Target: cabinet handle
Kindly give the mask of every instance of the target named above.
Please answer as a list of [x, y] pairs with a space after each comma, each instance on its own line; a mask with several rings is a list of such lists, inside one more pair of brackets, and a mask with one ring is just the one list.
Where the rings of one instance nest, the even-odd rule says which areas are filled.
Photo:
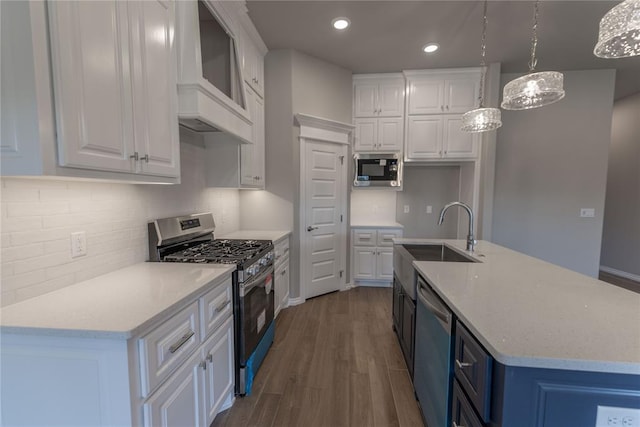
[[444, 107], [445, 106], [441, 105], [441, 111], [444, 111]]
[[320, 227], [316, 227], [308, 226], [307, 229], [308, 232], [310, 232], [319, 228]]
[[199, 367], [203, 369], [204, 370], [208, 369], [207, 368], [206, 365], [206, 361], [202, 361], [199, 363]]
[[281, 273], [281, 275], [285, 275], [286, 273], [286, 269], [284, 269]]
[[128, 156], [132, 159], [137, 162], [139, 159], [139, 154], [136, 150], [136, 152], [133, 153], [135, 154]]
[[286, 248], [285, 249], [283, 253], [285, 253], [289, 252], [289, 248], [288, 247]]
[[210, 352], [207, 356], [206, 361], [210, 363], [212, 363], [213, 357], [211, 353]]
[[172, 355], [174, 353], [181, 347], [192, 337], [195, 335], [195, 332], [190, 330], [190, 331], [183, 335], [178, 342], [170, 346], [169, 351]]
[[149, 163], [149, 156], [147, 153], [145, 156], [140, 158], [141, 161], [145, 161], [145, 163]]
[[229, 300], [226, 301], [215, 308], [215, 312], [218, 313], [219, 313], [223, 310], [229, 305], [231, 301]]
[[459, 369], [464, 369], [473, 366], [473, 363], [461, 362], [460, 361], [456, 359], [455, 361], [456, 365]]
[[448, 112], [449, 108], [449, 105], [446, 105], [446, 109]]

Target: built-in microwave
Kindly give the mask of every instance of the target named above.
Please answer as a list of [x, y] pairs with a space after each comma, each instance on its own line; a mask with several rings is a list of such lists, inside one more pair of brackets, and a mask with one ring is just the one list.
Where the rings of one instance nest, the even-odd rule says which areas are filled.
[[354, 153], [355, 170], [354, 187], [393, 187], [398, 189], [402, 187], [402, 160], [400, 154], [396, 153], [383, 154], [379, 153]]

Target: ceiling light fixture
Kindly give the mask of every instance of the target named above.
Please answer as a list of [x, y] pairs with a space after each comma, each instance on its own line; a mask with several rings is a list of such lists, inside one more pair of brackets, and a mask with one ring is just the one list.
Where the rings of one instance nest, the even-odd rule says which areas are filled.
[[626, 0], [614, 7], [608, 12], [604, 16], [600, 21], [598, 41], [594, 49], [594, 55], [603, 58], [611, 59], [636, 56], [640, 54], [640, 0]]
[[462, 117], [462, 121], [461, 130], [467, 132], [484, 132], [494, 130], [502, 126], [501, 115], [501, 111], [496, 108], [484, 108], [484, 90], [486, 75], [486, 66], [485, 62], [486, 50], [487, 9], [487, 0], [484, 3], [483, 22], [483, 26], [481, 48], [481, 75], [479, 95], [479, 108], [466, 112]]
[[424, 53], [433, 53], [439, 49], [439, 45], [436, 43], [429, 43], [425, 45], [424, 45], [422, 49]]
[[332, 20], [332, 25], [335, 29], [339, 30], [343, 30], [349, 27], [350, 23], [349, 19], [345, 17], [339, 17]]
[[503, 99], [501, 107], [508, 110], [523, 110], [536, 108], [552, 104], [564, 98], [565, 94], [563, 87], [563, 73], [553, 71], [541, 72], [534, 72], [537, 62], [535, 55], [538, 41], [537, 34], [539, 0], [536, 0], [534, 7], [534, 12], [533, 33], [531, 43], [531, 58], [529, 64], [529, 73], [513, 80], [506, 84], [503, 91]]

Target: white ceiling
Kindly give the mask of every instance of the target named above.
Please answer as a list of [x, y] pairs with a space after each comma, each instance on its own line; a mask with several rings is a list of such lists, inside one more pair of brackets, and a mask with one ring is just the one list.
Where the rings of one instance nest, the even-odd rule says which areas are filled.
[[[286, 1], [254, 0], [246, 2], [250, 16], [269, 49], [292, 48], [351, 70], [355, 73], [395, 72], [407, 69], [420, 69], [479, 66], [483, 1], [396, 1], [318, 1], [304, 0]], [[597, 39], [599, 21], [618, 1], [543, 0], [540, 6], [538, 56], [537, 71], [617, 68], [616, 98], [620, 98], [640, 91], [640, 56], [614, 60], [596, 58], [592, 52]], [[501, 62], [503, 72], [525, 73], [528, 69], [533, 11], [533, 1], [494, 1], [488, 4], [487, 62]], [[340, 33], [331, 27], [331, 20], [339, 16], [347, 16], [353, 25]], [[429, 41], [437, 41], [442, 48], [435, 54], [428, 56], [421, 52], [421, 47]]]

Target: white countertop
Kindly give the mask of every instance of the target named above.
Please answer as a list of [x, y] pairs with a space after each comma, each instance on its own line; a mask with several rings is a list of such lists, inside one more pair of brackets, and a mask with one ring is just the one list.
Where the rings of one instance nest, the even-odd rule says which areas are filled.
[[189, 300], [194, 299], [205, 286], [220, 283], [235, 269], [235, 265], [149, 262], [136, 264], [62, 289], [2, 308], [0, 315], [0, 330], [4, 333], [15, 333], [104, 338], [127, 339], [135, 335], [147, 326]]
[[363, 220], [365, 221], [352, 221], [350, 225], [352, 229], [353, 228], [398, 228], [403, 229], [404, 227], [402, 224], [392, 221]]
[[[479, 241], [474, 254], [482, 263], [432, 262], [414, 261], [414, 266], [495, 359], [505, 365], [613, 373], [640, 374], [640, 294], [601, 281], [485, 241]], [[397, 243], [439, 243], [443, 240], [411, 239], [393, 239]], [[446, 240], [443, 242], [464, 252], [465, 240]]]
[[217, 235], [214, 237], [224, 239], [243, 239], [266, 240], [270, 240], [275, 243], [284, 238], [288, 236], [291, 232], [287, 230], [239, 230], [234, 232], [219, 236]]

